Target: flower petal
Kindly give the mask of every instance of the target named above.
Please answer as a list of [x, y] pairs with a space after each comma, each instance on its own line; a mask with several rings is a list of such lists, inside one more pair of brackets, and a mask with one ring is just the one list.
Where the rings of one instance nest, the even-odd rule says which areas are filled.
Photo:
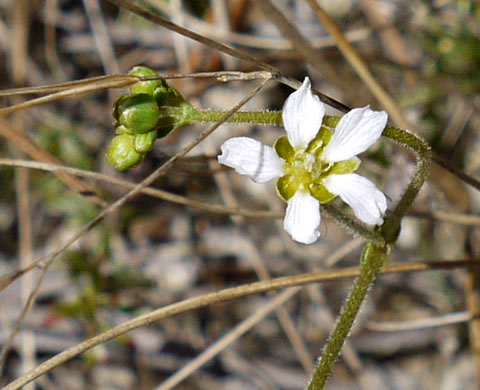
[[282, 114], [283, 122], [289, 141], [294, 148], [305, 148], [308, 144], [316, 135], [320, 129], [325, 111], [325, 107], [318, 97], [312, 93], [310, 79], [306, 77], [301, 87], [290, 95], [285, 102], [283, 107]]
[[354, 109], [341, 118], [336, 128], [333, 136], [330, 142], [325, 149], [322, 156], [326, 161], [335, 162], [345, 160], [355, 156], [367, 149], [379, 139], [386, 124], [388, 119], [387, 113], [383, 111], [373, 111], [367, 105], [366, 107]]
[[283, 166], [284, 162], [277, 155], [273, 148], [253, 139], [245, 137], [237, 137], [226, 140], [221, 147], [222, 154], [218, 156], [219, 163], [234, 168], [236, 172], [243, 175], [247, 175], [257, 183], [263, 183], [283, 175]]
[[383, 224], [383, 216], [387, 207], [387, 203], [385, 195], [369, 180], [359, 175], [353, 174], [331, 175], [323, 179], [323, 183], [330, 192], [341, 197], [343, 201], [349, 205], [353, 210], [356, 216], [362, 221], [368, 224], [379, 225]]
[[284, 221], [284, 229], [289, 233], [293, 240], [305, 244], [310, 244], [316, 241], [320, 235], [320, 233], [317, 229], [320, 224], [320, 217], [319, 202], [309, 194], [298, 190], [295, 195], [289, 200]]

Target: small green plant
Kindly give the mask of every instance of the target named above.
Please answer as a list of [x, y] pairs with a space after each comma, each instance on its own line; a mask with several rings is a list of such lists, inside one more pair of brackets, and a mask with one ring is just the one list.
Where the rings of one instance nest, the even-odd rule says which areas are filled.
[[[360, 259], [361, 273], [343, 307], [335, 327], [309, 385], [310, 390], [323, 389], [363, 302], [377, 275], [387, 263], [393, 246], [399, 235], [401, 220], [410, 207], [428, 175], [430, 160], [430, 148], [423, 140], [405, 130], [387, 126], [387, 113], [374, 111], [367, 107], [352, 110], [343, 117], [326, 116], [324, 105], [311, 91], [308, 77], [301, 87], [288, 98], [281, 112], [237, 112], [228, 118], [228, 122], [283, 125], [288, 135], [280, 137], [272, 148], [248, 137], [230, 138], [221, 146], [222, 154], [218, 157], [219, 163], [232, 167], [239, 173], [248, 176], [260, 184], [277, 178], [276, 190], [279, 196], [288, 203], [283, 227], [294, 240], [304, 244], [311, 244], [319, 238], [318, 228], [320, 221], [319, 205], [329, 202], [338, 196], [352, 208], [357, 218], [366, 224], [377, 225], [373, 230], [367, 230], [349, 217], [338, 212], [332, 214], [338, 222], [368, 240]], [[153, 145], [155, 137], [163, 137], [187, 124], [219, 120], [226, 113], [194, 108], [174, 89], [162, 80], [143, 80], [131, 87], [130, 95], [120, 97], [115, 104], [114, 115], [118, 135], [111, 143], [108, 155], [109, 162], [121, 171], [137, 165], [145, 158], [145, 154]], [[370, 147], [382, 135], [402, 145], [417, 155], [417, 171], [399, 202], [388, 212], [386, 198], [371, 181], [354, 173], [361, 161], [355, 156]], [[129, 73], [138, 76], [157, 77], [155, 72], [145, 67], [136, 67]], [[148, 134], [148, 148], [137, 148], [137, 139]]]

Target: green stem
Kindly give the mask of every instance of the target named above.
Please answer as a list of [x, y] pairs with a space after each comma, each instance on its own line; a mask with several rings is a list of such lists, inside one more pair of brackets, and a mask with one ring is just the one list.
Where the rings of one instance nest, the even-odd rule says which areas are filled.
[[[339, 319], [323, 353], [320, 362], [313, 375], [308, 390], [319, 390], [323, 389], [343, 346], [365, 297], [375, 280], [378, 274], [388, 261], [390, 251], [399, 234], [401, 220], [412, 204], [428, 175], [431, 159], [431, 151], [428, 145], [420, 138], [404, 130], [387, 126], [383, 132], [384, 136], [400, 144], [415, 153], [417, 162], [415, 174], [400, 200], [392, 211], [385, 217], [383, 226], [378, 231], [384, 239], [386, 244], [381, 244], [371, 241], [367, 244], [361, 257], [360, 274], [349, 297], [342, 308]], [[337, 117], [326, 116], [323, 123], [330, 127], [336, 127], [339, 121]]]
[[[238, 111], [229, 118], [226, 122], [241, 124], [253, 124], [264, 125], [283, 126], [282, 113], [278, 111]], [[221, 120], [225, 115], [226, 111], [220, 111], [196, 109], [195, 114], [189, 119], [190, 123], [197, 122], [215, 122]]]
[[[323, 209], [339, 222], [353, 231], [369, 240], [362, 254], [360, 269], [360, 275], [356, 281], [350, 294], [343, 306], [337, 324], [326, 346], [319, 364], [314, 372], [308, 390], [321, 390], [329, 377], [366, 295], [374, 283], [379, 272], [387, 264], [391, 249], [399, 234], [401, 220], [411, 206], [428, 175], [431, 159], [431, 150], [425, 141], [413, 134], [401, 129], [387, 126], [384, 130], [382, 135], [403, 146], [414, 153], [417, 161], [415, 174], [397, 205], [385, 216], [383, 225], [374, 232], [366, 231], [341, 213], [330, 206], [324, 205]], [[271, 112], [238, 112], [231, 117], [229, 122], [240, 123], [248, 123], [283, 126], [281, 112]], [[198, 110], [194, 121], [206, 122], [219, 120], [224, 114], [223, 112], [204, 110]], [[333, 128], [337, 126], [340, 118], [332, 116], [325, 116], [322, 124]]]
[[388, 244], [395, 242], [400, 231], [400, 226], [401, 220], [410, 208], [424, 183], [429, 173], [432, 154], [429, 145], [423, 140], [417, 136], [404, 130], [388, 126], [384, 130], [383, 135], [388, 138], [403, 145], [414, 153], [416, 157], [416, 171], [410, 183], [406, 189], [400, 200], [395, 207], [385, 218], [382, 228], [382, 234]]
[[322, 357], [316, 369], [307, 390], [319, 390], [323, 389], [343, 346], [366, 295], [372, 286], [378, 274], [387, 263], [390, 253], [391, 247], [387, 245], [379, 246], [369, 242], [365, 247], [361, 257], [360, 273], [348, 298], [343, 307], [335, 328], [322, 355]]

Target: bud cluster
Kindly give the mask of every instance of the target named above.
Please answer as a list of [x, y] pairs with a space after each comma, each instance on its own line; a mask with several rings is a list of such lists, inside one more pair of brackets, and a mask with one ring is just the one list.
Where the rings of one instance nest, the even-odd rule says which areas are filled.
[[[190, 104], [172, 87], [163, 79], [139, 81], [130, 88], [130, 94], [121, 96], [115, 103], [113, 113], [116, 135], [110, 143], [107, 154], [107, 161], [118, 170], [123, 171], [139, 165], [144, 159], [147, 152], [153, 148], [155, 140], [163, 137], [175, 130], [188, 123], [195, 112], [195, 108]], [[136, 66], [130, 70], [129, 75], [144, 77], [154, 77], [159, 75], [156, 71], [144, 66]]]

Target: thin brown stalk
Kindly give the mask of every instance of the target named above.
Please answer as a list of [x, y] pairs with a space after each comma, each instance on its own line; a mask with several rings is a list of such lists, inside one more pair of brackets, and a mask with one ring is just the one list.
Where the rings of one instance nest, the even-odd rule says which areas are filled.
[[[15, 129], [4, 119], [0, 117], [0, 134], [19, 150], [37, 160], [47, 163], [61, 164], [61, 162], [36, 144], [31, 137], [24, 133]], [[63, 172], [59, 171], [55, 173], [57, 177], [71, 189], [76, 192], [83, 195], [91, 202], [102, 206], [106, 206], [106, 202], [96, 195], [93, 187]]]
[[[3, 108], [0, 108], [0, 116], [2, 116], [15, 112], [37, 106], [38, 105], [49, 103], [69, 97], [78, 97], [82, 95], [97, 92], [104, 89], [117, 88], [124, 88], [138, 82], [138, 78], [131, 76], [114, 75], [112, 76], [103, 76], [96, 81], [87, 83], [80, 81], [78, 86], [75, 86], [67, 88], [63, 88], [59, 91], [48, 95], [26, 101], [22, 103]], [[7, 90], [7, 92], [12, 92], [12, 90]]]
[[[286, 39], [282, 39], [256, 36], [218, 28], [216, 24], [206, 22], [186, 12], [182, 12], [182, 16], [186, 24], [189, 28], [193, 28], [200, 33], [205, 36], [219, 40], [229, 41], [234, 44], [248, 47], [272, 50], [291, 50], [296, 47], [292, 42]], [[354, 42], [363, 40], [368, 37], [371, 33], [368, 28], [357, 28], [347, 32], [346, 35], [347, 39]], [[313, 38], [309, 41], [315, 49], [324, 48], [335, 46], [335, 42], [330, 36]], [[150, 3], [153, 4], [166, 15], [171, 16], [171, 11], [167, 3], [160, 0], [150, 0]]]
[[362, 80], [374, 95], [385, 108], [398, 125], [406, 129], [412, 129], [412, 127], [405, 118], [398, 105], [390, 95], [376, 80], [371, 73], [366, 64], [351, 44], [345, 37], [342, 31], [335, 21], [323, 10], [316, 0], [308, 0], [318, 19], [335, 40], [339, 49], [352, 66]]
[[[299, 88], [301, 84], [299, 81], [282, 73], [278, 68], [264, 62], [260, 61], [255, 57], [247, 53], [203, 36], [195, 32], [180, 26], [167, 20], [159, 15], [153, 14], [146, 10], [132, 3], [125, 0], [106, 0], [109, 2], [138, 15], [156, 24], [201, 43], [215, 50], [235, 57], [271, 73], [276, 80], [295, 89]], [[315, 90], [321, 100], [327, 104], [343, 112], [349, 111], [348, 107], [332, 98], [320, 92]]]
[[[355, 277], [359, 275], [359, 267], [352, 267], [339, 270], [320, 271], [268, 280], [226, 289], [185, 300], [156, 310], [150, 313], [145, 314], [80, 343], [42, 363], [21, 377], [4, 387], [3, 390], [16, 390], [75, 357], [98, 345], [109, 341], [134, 329], [154, 323], [166, 318], [175, 316], [193, 310], [214, 304], [231, 301], [236, 299], [280, 289], [316, 283]], [[381, 274], [404, 272], [416, 272], [438, 270], [449, 270], [461, 267], [479, 266], [468, 260], [460, 261], [420, 262], [412, 262], [386, 266]]]
[[89, 23], [92, 30], [98, 53], [101, 59], [105, 73], [110, 74], [120, 73], [120, 69], [116, 58], [102, 11], [98, 0], [83, 0], [83, 2], [88, 18]]
[[435, 327], [445, 326], [468, 322], [473, 320], [472, 314], [468, 312], [460, 312], [458, 313], [450, 313], [439, 316], [421, 319], [410, 320], [408, 321], [397, 321], [381, 322], [371, 321], [367, 322], [366, 327], [370, 330], [381, 332], [392, 332], [407, 331], [423, 329], [429, 329]]
[[451, 163], [438, 155], [434, 154], [432, 156], [432, 160], [439, 165], [451, 173], [458, 178], [476, 189], [480, 191], [480, 181], [477, 179], [465, 173], [461, 170], [452, 165]]
[[[148, 195], [174, 203], [180, 204], [217, 214], [232, 215], [239, 215], [251, 218], [280, 218], [284, 217], [284, 212], [277, 212], [265, 210], [256, 210], [233, 207], [228, 207], [220, 205], [203, 202], [178, 195], [162, 190], [150, 187], [143, 188], [141, 193]], [[52, 172], [65, 172], [72, 176], [87, 177], [99, 181], [120, 186], [130, 190], [134, 188], [138, 185], [123, 179], [91, 171], [68, 167], [56, 164], [22, 160], [8, 159], [0, 159], [0, 165], [22, 167], [47, 171]]]
[[256, 312], [240, 323], [206, 349], [194, 359], [185, 365], [181, 369], [161, 383], [155, 390], [168, 390], [173, 388], [180, 383], [231, 344], [236, 341], [273, 311], [281, 307], [281, 305], [293, 297], [302, 288], [296, 287], [285, 290], [279, 294], [272, 297], [271, 301], [262, 307]]
[[323, 60], [318, 50], [314, 48], [310, 41], [303, 36], [298, 30], [270, 0], [264, 0], [255, 3], [262, 11], [263, 15], [273, 23], [280, 30], [282, 34], [291, 41], [296, 51], [300, 53], [310, 65], [317, 69], [319, 73], [323, 75], [326, 79], [333, 80], [337, 77], [331, 69]]
[[103, 210], [96, 218], [86, 225], [56, 250], [52, 253], [43, 258], [37, 260], [20, 272], [9, 276], [0, 283], [3, 288], [6, 287], [5, 281], [11, 281], [14, 276], [24, 274], [28, 270], [37, 267], [41, 268], [41, 272], [33, 290], [23, 308], [20, 317], [22, 321], [34, 303], [39, 289], [46, 275], [50, 266], [58, 256], [67, 248], [103, 220], [106, 215], [120, 208], [127, 202], [139, 194], [141, 190], [151, 184], [173, 166], [175, 162], [186, 154], [202, 141], [251, 99], [266, 85], [269, 80], [265, 80], [240, 102], [229, 111], [225, 115], [222, 119], [203, 132], [192, 142], [182, 149], [143, 181], [125, 195], [108, 207]]

